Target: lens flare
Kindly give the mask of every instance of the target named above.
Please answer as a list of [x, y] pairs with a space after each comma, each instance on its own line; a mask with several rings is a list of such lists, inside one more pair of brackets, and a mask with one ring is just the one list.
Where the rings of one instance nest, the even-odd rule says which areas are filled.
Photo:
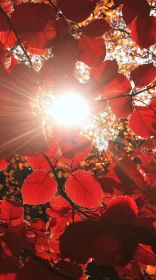
[[72, 126], [81, 124], [86, 118], [87, 117], [89, 113], [89, 109], [87, 104], [85, 100], [83, 100], [81, 96], [71, 93], [66, 93], [56, 98], [53, 103], [51, 107], [49, 108], [48, 113], [57, 123], [67, 126]]

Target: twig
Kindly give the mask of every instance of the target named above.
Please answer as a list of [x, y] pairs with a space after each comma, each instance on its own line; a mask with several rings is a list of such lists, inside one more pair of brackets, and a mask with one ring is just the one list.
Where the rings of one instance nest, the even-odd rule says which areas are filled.
[[56, 274], [62, 277], [67, 280], [75, 280], [77, 279], [66, 275], [62, 273], [58, 270], [53, 267], [52, 267], [42, 259], [34, 254], [34, 253], [28, 250], [29, 249], [22, 248], [22, 250], [23, 252], [37, 261], [44, 264], [49, 270], [55, 274]]
[[149, 87], [144, 89], [131, 94], [125, 94], [127, 95], [123, 94], [116, 96], [112, 97], [99, 100], [93, 102], [96, 102], [94, 103], [104, 102], [117, 99], [122, 98], [132, 97], [137, 95], [145, 91], [153, 88], [156, 87], [156, 85], [153, 85]]
[[51, 170], [52, 170], [58, 185], [58, 191], [61, 196], [67, 201], [68, 201], [73, 209], [77, 211], [83, 215], [87, 218], [90, 219], [90, 216], [89, 216], [81, 210], [80, 211], [80, 207], [71, 200], [63, 189], [62, 186], [63, 185], [60, 185], [59, 179], [56, 171], [55, 168], [51, 162], [48, 156], [44, 153], [42, 154], [43, 156], [46, 160], [51, 168]]
[[66, 26], [68, 26], [67, 21], [63, 14], [61, 13], [57, 7], [58, 6], [54, 6], [56, 5], [50, 0], [48, 0], [51, 5], [55, 10], [58, 15], [62, 18], [65, 25]]
[[117, 28], [113, 28], [112, 31], [117, 31], [122, 32], [128, 35], [130, 35], [130, 32], [127, 31], [123, 29]]
[[20, 38], [17, 33], [14, 27], [11, 22], [9, 17], [2, 8], [0, 8], [0, 12], [4, 15], [8, 23], [11, 28], [11, 29], [13, 32], [16, 38], [18, 43], [23, 51], [29, 62], [32, 67], [33, 67], [32, 61], [31, 60], [29, 56], [22, 43], [21, 42]]

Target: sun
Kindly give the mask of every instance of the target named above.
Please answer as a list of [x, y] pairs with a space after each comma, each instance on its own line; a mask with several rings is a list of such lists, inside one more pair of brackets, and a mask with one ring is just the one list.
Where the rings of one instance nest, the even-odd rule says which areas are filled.
[[76, 94], [72, 93], [65, 93], [54, 99], [53, 103], [48, 110], [48, 114], [51, 116], [54, 121], [62, 125], [67, 126], [74, 126], [79, 125], [86, 119], [89, 114], [89, 108], [87, 102], [80, 96]]

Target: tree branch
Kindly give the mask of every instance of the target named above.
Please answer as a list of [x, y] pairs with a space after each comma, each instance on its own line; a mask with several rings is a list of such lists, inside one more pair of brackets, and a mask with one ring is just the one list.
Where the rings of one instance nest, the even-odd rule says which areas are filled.
[[112, 97], [99, 100], [93, 102], [97, 103], [104, 102], [117, 99], [121, 98], [132, 97], [137, 95], [145, 91], [153, 88], [156, 87], [156, 83], [155, 85], [153, 85], [144, 89], [131, 94], [125, 94], [127, 95], [123, 94], [116, 96]]
[[127, 31], [123, 29], [117, 28], [113, 28], [112, 31], [117, 31], [122, 32], [128, 35], [130, 35], [130, 32]]

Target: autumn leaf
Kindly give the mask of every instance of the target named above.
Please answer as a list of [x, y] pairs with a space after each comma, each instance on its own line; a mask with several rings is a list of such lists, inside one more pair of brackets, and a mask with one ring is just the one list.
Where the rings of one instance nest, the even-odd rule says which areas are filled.
[[154, 63], [149, 63], [151, 64], [143, 64], [134, 69], [131, 73], [131, 78], [135, 84], [135, 86], [139, 88], [144, 87], [151, 83], [154, 79], [156, 76], [156, 67], [152, 64]]
[[71, 176], [67, 181], [65, 185], [66, 191], [68, 195], [73, 201], [79, 205], [91, 208], [94, 207], [98, 206], [102, 201], [102, 190], [100, 184], [95, 180], [93, 176], [90, 172], [86, 172], [82, 170], [83, 171], [77, 171], [71, 174]]
[[147, 106], [135, 106], [135, 109], [130, 119], [129, 124], [130, 127], [136, 135], [143, 136], [141, 137], [147, 138], [151, 136], [155, 136], [156, 134], [156, 101], [154, 98], [153, 101]]
[[155, 33], [156, 26], [156, 17], [152, 16], [148, 16], [148, 17], [142, 19], [137, 17], [134, 20], [131, 29], [131, 38], [138, 44], [141, 49], [145, 48], [147, 49], [156, 42], [156, 31]]
[[5, 200], [1, 200], [0, 203], [0, 220], [4, 221], [3, 222], [14, 226], [20, 224], [24, 217], [24, 210], [21, 204], [13, 201]]
[[78, 61], [79, 60], [91, 67], [100, 65], [100, 63], [104, 60], [106, 53], [105, 45], [103, 39], [93, 39], [84, 35], [82, 35], [78, 41], [79, 57]]
[[25, 180], [22, 188], [22, 192], [24, 204], [43, 204], [51, 200], [53, 197], [56, 191], [57, 184], [55, 180], [50, 176], [50, 174], [44, 171], [37, 171], [28, 176], [26, 180]]
[[86, 0], [81, 0], [73, 2], [72, 0], [65, 0], [67, 1], [62, 0], [58, 0], [57, 3], [58, 6], [61, 10], [64, 15], [67, 19], [72, 21], [75, 22], [79, 22], [83, 21], [89, 17], [91, 13], [94, 9], [98, 0], [92, 0], [94, 1]]
[[106, 20], [102, 19], [98, 19], [91, 21], [83, 30], [83, 35], [85, 35], [92, 38], [96, 38], [101, 37], [104, 33], [109, 31], [111, 28], [109, 24]]

